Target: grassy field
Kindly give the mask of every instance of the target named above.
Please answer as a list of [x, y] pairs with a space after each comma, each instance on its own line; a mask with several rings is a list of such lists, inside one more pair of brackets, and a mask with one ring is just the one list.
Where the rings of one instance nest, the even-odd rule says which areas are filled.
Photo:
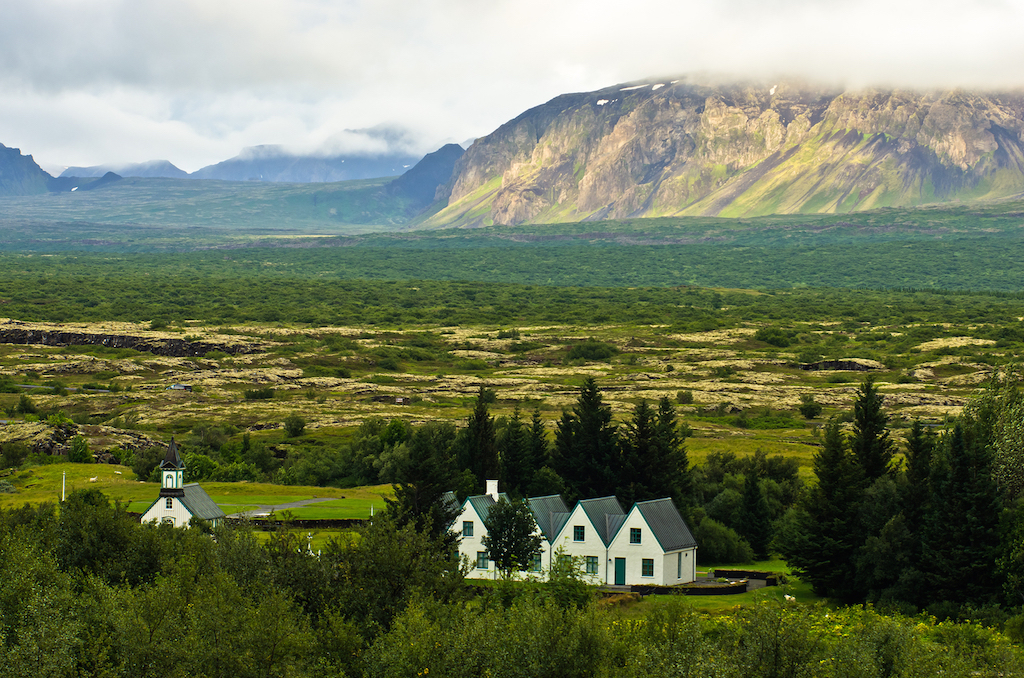
[[[9, 508], [27, 503], [60, 502], [63, 482], [68, 493], [76, 489], [98, 489], [112, 501], [122, 502], [130, 512], [143, 512], [156, 500], [160, 489], [158, 484], [137, 481], [129, 468], [117, 465], [60, 463], [29, 467], [6, 476], [18, 492], [0, 495], [0, 508]], [[371, 505], [378, 511], [384, 507], [384, 498], [394, 495], [391, 486], [385, 485], [342, 489], [332, 488], [286, 486], [263, 483], [227, 483], [209, 482], [202, 485], [212, 499], [228, 514], [256, 509], [260, 507], [321, 498], [332, 500], [299, 509], [288, 509], [294, 518], [313, 519], [332, 519], [369, 518]]]

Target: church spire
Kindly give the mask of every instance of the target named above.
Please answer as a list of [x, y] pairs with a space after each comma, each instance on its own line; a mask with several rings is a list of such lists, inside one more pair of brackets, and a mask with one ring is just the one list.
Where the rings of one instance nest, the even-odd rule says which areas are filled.
[[178, 452], [177, 446], [172, 436], [164, 459], [160, 465], [161, 479], [161, 489], [160, 496], [175, 496], [183, 494], [185, 465]]

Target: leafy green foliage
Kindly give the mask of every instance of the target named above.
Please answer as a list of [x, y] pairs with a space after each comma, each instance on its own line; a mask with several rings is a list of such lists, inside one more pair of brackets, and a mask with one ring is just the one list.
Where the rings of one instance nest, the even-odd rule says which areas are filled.
[[515, 570], [524, 571], [532, 565], [535, 556], [539, 556], [543, 545], [543, 539], [538, 532], [536, 523], [529, 505], [522, 499], [507, 500], [503, 498], [490, 508], [484, 523], [486, 530], [482, 543], [498, 570], [506, 574]]

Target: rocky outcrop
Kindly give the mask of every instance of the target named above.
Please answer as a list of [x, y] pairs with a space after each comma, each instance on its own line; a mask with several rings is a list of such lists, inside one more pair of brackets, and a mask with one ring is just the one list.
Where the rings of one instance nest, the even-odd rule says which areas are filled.
[[928, 92], [885, 90], [848, 92], [796, 83], [701, 83], [682, 78], [616, 86], [591, 93], [564, 95], [528, 111], [473, 144], [460, 159], [442, 196], [448, 203], [424, 224], [469, 226], [679, 215], [749, 216], [769, 213], [846, 212], [889, 206], [1003, 197], [1024, 193], [1024, 97], [1023, 93]]
[[243, 343], [225, 343], [206, 341], [188, 341], [179, 338], [151, 337], [51, 330], [22, 328], [0, 328], [0, 343], [19, 344], [36, 344], [54, 346], [87, 345], [100, 345], [116, 348], [124, 348], [163, 356], [178, 357], [203, 356], [212, 351], [220, 351], [230, 354], [242, 354], [255, 353], [262, 350], [258, 345]]

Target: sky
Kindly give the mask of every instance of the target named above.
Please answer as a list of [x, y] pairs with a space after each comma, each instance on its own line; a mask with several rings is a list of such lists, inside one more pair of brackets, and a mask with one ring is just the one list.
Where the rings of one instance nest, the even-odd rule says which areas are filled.
[[[328, 148], [341, 152], [430, 151], [447, 142], [462, 142], [487, 134], [524, 111], [565, 92], [587, 91], [634, 80], [706, 72], [741, 78], [795, 77], [855, 88], [867, 86], [997, 88], [1024, 88], [1024, 0], [346, 0], [0, 0], [0, 143], [32, 155], [45, 169], [166, 159], [188, 172], [231, 157], [247, 146], [277, 143], [300, 152]], [[388, 149], [382, 136], [359, 131], [382, 126], [403, 129], [404, 135]]]

